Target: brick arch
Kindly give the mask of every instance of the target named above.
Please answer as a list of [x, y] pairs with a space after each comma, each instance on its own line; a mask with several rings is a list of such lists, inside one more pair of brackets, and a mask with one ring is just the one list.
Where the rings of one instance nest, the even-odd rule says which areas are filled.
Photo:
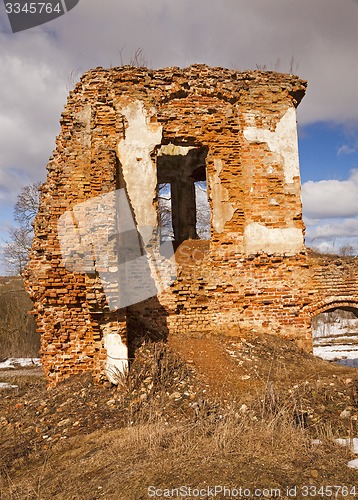
[[353, 308], [358, 310], [358, 298], [350, 297], [331, 297], [314, 304], [310, 305], [307, 309], [308, 314], [311, 319], [315, 316], [321, 313], [338, 308], [343, 309], [351, 309]]

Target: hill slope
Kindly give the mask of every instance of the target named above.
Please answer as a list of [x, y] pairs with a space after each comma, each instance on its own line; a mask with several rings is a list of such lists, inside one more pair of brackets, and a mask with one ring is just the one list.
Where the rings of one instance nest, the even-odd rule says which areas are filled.
[[[0, 428], [1, 498], [42, 499], [145, 499], [168, 489], [182, 486], [203, 489], [217, 485], [250, 490], [249, 498], [274, 498], [279, 490], [283, 499], [287, 487], [310, 485], [342, 485], [354, 487], [358, 472], [347, 467], [347, 462], [354, 457], [349, 450], [334, 443], [333, 437], [357, 436], [358, 402], [358, 381], [355, 370], [325, 362], [300, 350], [292, 343], [268, 335], [249, 338], [232, 338], [178, 337], [170, 339], [168, 344], [145, 344], [138, 349], [129, 377], [117, 387], [95, 386], [89, 376], [75, 377], [48, 391], [42, 378], [11, 377], [6, 380], [19, 385], [17, 392], [2, 391], [0, 403]], [[258, 495], [254, 496], [254, 488], [271, 490]], [[355, 498], [351, 489], [344, 498]], [[312, 439], [321, 439], [322, 445], [313, 444]], [[216, 498], [225, 498], [223, 493], [217, 492]]]

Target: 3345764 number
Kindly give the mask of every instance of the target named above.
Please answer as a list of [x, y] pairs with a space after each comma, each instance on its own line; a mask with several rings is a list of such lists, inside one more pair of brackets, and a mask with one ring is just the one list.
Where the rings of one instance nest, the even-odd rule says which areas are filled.
[[43, 2], [34, 2], [26, 3], [22, 5], [18, 2], [12, 3], [9, 2], [5, 4], [6, 12], [9, 14], [35, 14], [48, 13], [46, 14], [58, 13], [58, 14], [62, 13], [62, 9], [60, 3], [55, 4]]
[[312, 497], [314, 498], [321, 497], [328, 498], [326, 497], [343, 498], [347, 497], [351, 498], [358, 495], [358, 491], [355, 486], [322, 486], [320, 487], [312, 485], [310, 486], [301, 486], [301, 495], [304, 497]]

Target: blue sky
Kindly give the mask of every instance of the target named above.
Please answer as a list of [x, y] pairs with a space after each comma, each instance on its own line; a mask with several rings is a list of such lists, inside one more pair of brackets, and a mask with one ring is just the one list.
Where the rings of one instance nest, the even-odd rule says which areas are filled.
[[352, 246], [358, 254], [358, 138], [357, 123], [338, 123], [331, 121], [317, 122], [298, 127], [301, 179], [302, 187], [303, 213], [306, 226], [306, 243], [310, 246], [322, 251], [332, 252], [339, 252], [342, 246]]
[[301, 175], [301, 182], [334, 179], [344, 180], [349, 176], [349, 172], [353, 169], [358, 168], [358, 149], [357, 138], [358, 134], [357, 125], [351, 124], [351, 127], [346, 126], [332, 122], [315, 122], [298, 128]]
[[[0, 3], [0, 245], [6, 239], [7, 229], [12, 223], [12, 207], [21, 188], [32, 182], [45, 179], [47, 162], [55, 146], [55, 138], [59, 131], [59, 120], [69, 91], [84, 71], [97, 66], [110, 67], [129, 62], [136, 49], [143, 48], [149, 66], [156, 68], [167, 66], [187, 66], [193, 63], [203, 63], [240, 70], [255, 69], [259, 66], [288, 73], [292, 65], [295, 73], [308, 81], [307, 93], [298, 109], [298, 122], [304, 220], [307, 226], [307, 242], [322, 250], [338, 250], [341, 245], [350, 244], [358, 250], [358, 97], [358, 67], [356, 63], [358, 43], [358, 0], [151, 0], [80, 0], [79, 4], [67, 14], [47, 24], [16, 34], [11, 33], [3, 2]], [[6, 271], [0, 267], [0, 274]]]

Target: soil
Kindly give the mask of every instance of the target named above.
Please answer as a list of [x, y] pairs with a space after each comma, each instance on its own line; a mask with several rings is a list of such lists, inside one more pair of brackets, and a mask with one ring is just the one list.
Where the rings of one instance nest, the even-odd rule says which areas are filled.
[[[90, 445], [99, 438], [111, 433], [159, 421], [171, 428], [183, 422], [195, 422], [199, 419], [218, 419], [234, 408], [256, 421], [264, 414], [277, 415], [283, 410], [313, 438], [321, 438], [328, 428], [332, 438], [358, 436], [358, 380], [356, 370], [321, 360], [301, 350], [293, 343], [270, 335], [241, 338], [237, 337], [180, 337], [170, 338], [167, 346], [147, 344], [138, 349], [129, 377], [117, 386], [109, 384], [95, 385], [89, 374], [73, 377], [49, 390], [42, 374], [36, 369], [8, 370], [0, 372], [0, 380], [18, 385], [18, 389], [2, 389], [0, 401], [0, 492], [0, 498], [103, 498], [102, 491], [92, 496], [67, 496], [63, 492], [57, 495], [44, 492], [36, 497], [27, 490], [19, 496], [9, 496], [19, 489], [32, 467], [38, 468], [48, 454], [67, 453], [78, 439], [82, 439], [89, 454], [96, 446], [102, 448], [104, 444]], [[103, 489], [105, 498], [147, 498], [147, 496], [112, 496], [110, 487]], [[345, 474], [351, 479], [356, 472], [347, 468]], [[16, 485], [11, 489], [5, 476]], [[269, 472], [275, 476], [275, 467]]]

